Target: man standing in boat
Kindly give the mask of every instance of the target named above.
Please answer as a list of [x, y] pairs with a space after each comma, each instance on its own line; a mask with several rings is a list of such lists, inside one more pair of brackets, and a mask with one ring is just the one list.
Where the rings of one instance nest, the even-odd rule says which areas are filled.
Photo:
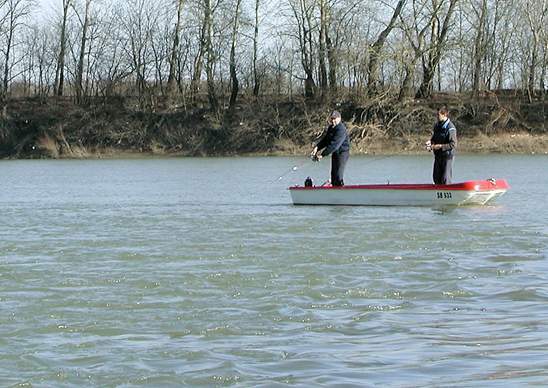
[[346, 127], [341, 121], [341, 114], [337, 111], [333, 111], [328, 119], [329, 125], [326, 132], [314, 148], [311, 154], [314, 160], [319, 160], [323, 157], [331, 154], [331, 184], [334, 186], [343, 186], [344, 182], [343, 178], [345, 166], [349, 158], [350, 142]]
[[457, 144], [457, 137], [456, 128], [449, 118], [449, 113], [446, 106], [442, 106], [437, 113], [437, 121], [434, 127], [431, 139], [426, 143], [427, 149], [433, 151], [434, 155], [433, 178], [434, 184], [450, 184], [452, 179], [452, 168], [453, 160]]

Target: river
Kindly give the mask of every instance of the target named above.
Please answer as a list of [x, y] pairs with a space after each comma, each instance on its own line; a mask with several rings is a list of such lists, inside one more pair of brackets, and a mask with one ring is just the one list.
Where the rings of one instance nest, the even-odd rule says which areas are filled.
[[[499, 386], [548, 385], [548, 205], [547, 155], [458, 155], [454, 168], [454, 181], [494, 177], [507, 179], [512, 188], [492, 206], [439, 209], [420, 207], [292, 207], [287, 187], [310, 176], [319, 183], [329, 175], [329, 160], [314, 164], [303, 158], [275, 157], [134, 159], [122, 160], [0, 160], [0, 386], [277, 386]], [[345, 177], [346, 184], [430, 182], [432, 159], [428, 156], [352, 156]]]

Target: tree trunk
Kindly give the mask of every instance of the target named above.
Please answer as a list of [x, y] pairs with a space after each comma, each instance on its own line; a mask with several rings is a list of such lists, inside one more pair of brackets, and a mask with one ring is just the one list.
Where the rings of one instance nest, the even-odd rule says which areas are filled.
[[535, 94], [535, 82], [537, 62], [538, 52], [537, 46], [538, 44], [538, 36], [534, 32], [533, 37], [531, 59], [529, 65], [529, 70], [528, 81], [527, 85], [528, 93], [530, 96]]
[[314, 61], [312, 36], [313, 24], [312, 20], [313, 16], [312, 14], [313, 10], [305, 0], [298, 0], [298, 5], [291, 3], [292, 9], [298, 28], [298, 37], [302, 68], [306, 76], [304, 83], [305, 98], [312, 98], [315, 94], [315, 85], [313, 73], [314, 71]]
[[[526, 14], [529, 26], [533, 39], [530, 43], [532, 45], [529, 65], [528, 70], [527, 90], [530, 101], [535, 93], [535, 85], [536, 73], [538, 62], [539, 50], [542, 39], [542, 34], [546, 35], [546, 19], [548, 15], [548, 2], [546, 0], [542, 1], [526, 1]], [[541, 73], [544, 72], [545, 62], [541, 67]], [[544, 50], [546, 50], [548, 44], [544, 43]], [[547, 39], [545, 35], [543, 39]], [[544, 57], [546, 57], [546, 53], [544, 53]], [[541, 76], [542, 79], [543, 74]]]
[[450, 0], [449, 8], [445, 17], [442, 28], [438, 36], [435, 32], [435, 23], [432, 24], [433, 31], [431, 38], [432, 40], [428, 58], [427, 60], [423, 61], [423, 79], [416, 96], [418, 98], [426, 98], [431, 96], [433, 89], [433, 85], [434, 77], [436, 73], [436, 69], [441, 59], [442, 52], [446, 41], [446, 37], [450, 26], [450, 21], [458, 0]]
[[307, 72], [307, 77], [304, 82], [305, 84], [305, 97], [308, 98], [313, 98], [315, 95], [315, 89], [316, 87], [312, 72]]
[[60, 49], [58, 57], [57, 64], [55, 82], [55, 94], [58, 96], [62, 96], [64, 92], [64, 72], [65, 62], [66, 40], [66, 29], [70, 0], [63, 0], [63, 13], [61, 29], [60, 44]]
[[404, 62], [404, 68], [405, 74], [404, 79], [401, 86], [399, 96], [399, 100], [401, 101], [405, 99], [413, 97], [414, 87], [414, 82], [415, 72], [417, 57], [413, 57], [411, 60]]
[[398, 18], [407, 0], [399, 0], [389, 23], [384, 30], [380, 33], [375, 42], [370, 48], [369, 52], [368, 79], [368, 95], [371, 96], [377, 94], [380, 89], [380, 80], [379, 69], [380, 53], [390, 33], [393, 29]]
[[543, 54], [542, 67], [540, 74], [539, 84], [539, 88], [543, 95], [543, 97], [546, 92], [545, 87], [546, 89], [545, 79], [547, 71], [548, 63], [548, 37], [545, 37], [546, 42], [544, 46]]
[[257, 68], [258, 54], [258, 45], [259, 23], [259, 12], [260, 0], [255, 0], [255, 20], [253, 40], [253, 82], [254, 80], [253, 95], [258, 98], [260, 87], [260, 82]]
[[477, 31], [474, 44], [474, 63], [473, 74], [472, 91], [474, 95], [478, 94], [481, 88], [480, 82], [481, 78], [482, 70], [482, 63], [484, 58], [485, 52], [484, 34], [485, 23], [487, 15], [487, 0], [482, 0], [482, 4], [479, 16], [478, 21]]
[[89, 14], [90, 4], [92, 0], [86, 0], [85, 5], [85, 10], [80, 47], [79, 58], [77, 67], [76, 80], [76, 95], [77, 103], [83, 103], [83, 76], [85, 56], [86, 51], [87, 35], [88, 30], [89, 26]]
[[177, 60], [179, 55], [180, 35], [181, 28], [182, 22], [181, 20], [182, 16], [182, 12], [184, 4], [184, 0], [178, 0], [177, 11], [177, 19], [174, 34], [173, 42], [169, 64], [169, 70], [168, 83], [167, 87], [169, 96], [173, 96], [178, 89], [176, 84], [176, 80]]
[[[3, 61], [3, 69], [0, 70], [3, 72], [2, 79], [0, 83], [0, 100], [3, 102], [7, 96], [10, 83], [13, 77], [11, 73], [15, 63], [22, 61], [16, 57], [17, 52], [12, 51], [17, 47], [16, 29], [25, 25], [21, 19], [28, 15], [32, 4], [27, 0], [0, 0], [0, 35], [5, 34], [4, 41], [4, 45], [0, 50], [4, 57], [0, 61]], [[6, 108], [4, 105], [2, 114], [6, 113]], [[24, 55], [31, 55], [34, 53], [24, 53]], [[11, 58], [13, 53], [15, 61]], [[6, 11], [2, 8], [6, 6]], [[8, 24], [5, 27], [4, 23]], [[21, 73], [23, 75], [24, 69]]]
[[9, 81], [10, 63], [11, 47], [12, 49], [14, 30], [14, 26], [15, 22], [14, 17], [14, 10], [10, 10], [10, 19], [5, 49], [4, 64], [4, 75], [2, 85], [2, 96], [4, 99], [8, 92]]
[[329, 33], [328, 29], [326, 29], [325, 34], [327, 53], [328, 60], [329, 66], [329, 86], [331, 93], [335, 93], [337, 89], [337, 75], [338, 63], [335, 49], [333, 46]]
[[313, 16], [310, 12], [305, 13], [306, 17], [305, 35], [307, 36], [308, 46], [308, 56], [309, 60], [306, 67], [305, 72], [307, 77], [305, 81], [305, 97], [309, 98], [313, 98], [316, 93], [316, 85], [314, 79], [314, 62], [313, 57], [314, 43], [312, 37], [312, 32], [314, 28]]
[[194, 60], [194, 66], [192, 78], [191, 83], [191, 92], [192, 98], [195, 98], [200, 88], [200, 84], [203, 64], [204, 55], [206, 51], [208, 27], [207, 23], [209, 19], [207, 18], [207, 14], [208, 13], [204, 12], [204, 17], [201, 30], [200, 37], [200, 44], [197, 55]]
[[231, 83], [232, 83], [231, 94], [229, 104], [229, 109], [231, 112], [234, 110], [239, 90], [239, 82], [237, 76], [236, 70], [235, 49], [237, 41], [237, 35], [238, 31], [239, 19], [241, 0], [236, 0], [236, 7], [233, 26], [232, 35], [230, 56], [229, 65], [230, 69]]
[[325, 40], [327, 25], [326, 8], [327, 6], [325, 0], [320, 0], [320, 15], [319, 38], [319, 50], [318, 54], [319, 60], [319, 82], [322, 95], [323, 97], [326, 93], [328, 84], [326, 62], [325, 63], [326, 51], [326, 44]]
[[214, 70], [215, 58], [213, 50], [212, 39], [212, 17], [213, 19], [211, 4], [211, 0], [205, 0], [204, 23], [206, 27], [206, 52], [207, 56], [206, 69], [207, 83], [208, 99], [210, 106], [211, 110], [217, 111], [219, 106], [218, 101], [216, 94], [214, 80]]

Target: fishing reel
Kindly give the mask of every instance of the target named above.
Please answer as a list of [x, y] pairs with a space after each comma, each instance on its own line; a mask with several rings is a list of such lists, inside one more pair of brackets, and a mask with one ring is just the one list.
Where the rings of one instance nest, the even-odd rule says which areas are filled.
[[319, 160], [320, 160], [316, 154], [311, 154], [310, 157], [313, 162], [319, 162]]

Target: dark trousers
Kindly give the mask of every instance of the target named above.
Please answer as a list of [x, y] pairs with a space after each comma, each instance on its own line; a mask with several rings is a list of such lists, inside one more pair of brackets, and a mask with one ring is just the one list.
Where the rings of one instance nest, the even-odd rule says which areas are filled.
[[344, 184], [343, 178], [344, 174], [344, 170], [347, 162], [349, 158], [349, 152], [347, 151], [342, 153], [334, 152], [332, 155], [331, 162], [331, 182], [333, 186], [343, 186]]
[[433, 173], [433, 178], [434, 184], [450, 184], [452, 180], [452, 171], [453, 157], [439, 156], [435, 156], [434, 162]]

